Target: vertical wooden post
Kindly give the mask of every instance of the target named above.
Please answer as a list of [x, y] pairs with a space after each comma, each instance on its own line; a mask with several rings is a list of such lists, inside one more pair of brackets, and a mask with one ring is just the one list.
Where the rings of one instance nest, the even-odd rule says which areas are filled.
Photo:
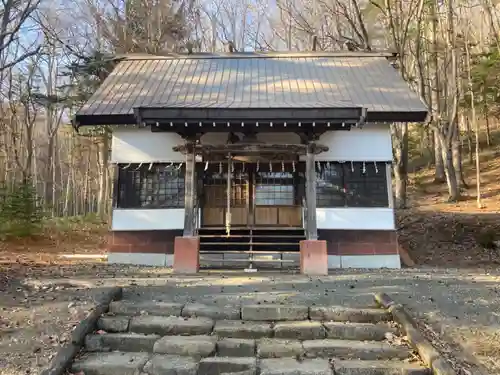
[[307, 206], [306, 221], [306, 239], [309, 240], [318, 240], [316, 213], [316, 177], [315, 162], [314, 143], [308, 143], [306, 155], [306, 169], [305, 174], [306, 184], [306, 202]]
[[195, 159], [196, 158], [195, 149], [195, 142], [188, 140], [187, 143], [186, 164], [185, 171], [185, 209], [184, 228], [183, 237], [190, 237], [195, 235], [195, 208], [196, 186]]

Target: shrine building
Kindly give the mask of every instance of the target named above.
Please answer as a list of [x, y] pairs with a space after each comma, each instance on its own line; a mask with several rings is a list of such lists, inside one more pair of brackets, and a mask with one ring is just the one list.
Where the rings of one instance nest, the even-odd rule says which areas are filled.
[[333, 268], [400, 268], [391, 179], [392, 150], [390, 123], [424, 122], [429, 111], [417, 94], [410, 89], [394, 65], [396, 55], [384, 53], [344, 52], [315, 53], [250, 53], [170, 55], [166, 56], [132, 55], [122, 59], [96, 92], [77, 113], [74, 120], [75, 127], [112, 125], [111, 162], [116, 166], [108, 262], [173, 267], [176, 272], [196, 273], [200, 268], [233, 268], [251, 271], [268, 268], [297, 268], [306, 274], [325, 274]]

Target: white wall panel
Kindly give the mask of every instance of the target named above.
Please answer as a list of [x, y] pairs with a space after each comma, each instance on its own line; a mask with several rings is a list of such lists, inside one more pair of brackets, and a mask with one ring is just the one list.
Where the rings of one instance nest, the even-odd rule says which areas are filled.
[[112, 216], [112, 230], [157, 230], [180, 229], [184, 228], [184, 215], [185, 210], [182, 208], [180, 209], [114, 209]]
[[317, 160], [338, 161], [392, 161], [392, 145], [389, 125], [381, 124], [365, 124], [361, 129], [353, 128], [349, 131], [332, 131], [324, 133], [320, 138], [318, 142], [329, 147], [329, 151], [322, 153], [317, 156]]
[[391, 208], [316, 208], [317, 218], [317, 229], [335, 229], [358, 230], [395, 230], [395, 225], [394, 210]]
[[171, 133], [151, 132], [149, 128], [132, 128], [128, 129], [118, 129], [113, 131], [111, 163], [136, 163], [167, 162], [178, 162], [185, 161], [185, 157], [180, 153], [173, 151], [173, 147], [184, 142], [182, 138], [176, 133]]
[[[361, 129], [354, 128], [349, 131], [332, 131], [324, 133], [320, 138], [318, 142], [329, 147], [329, 151], [316, 156], [318, 160], [344, 161], [392, 161], [392, 151], [389, 125], [379, 124], [367, 124]], [[181, 154], [173, 151], [173, 147], [184, 142], [177, 133], [152, 133], [149, 128], [114, 129], [112, 140], [112, 149], [111, 162], [116, 163], [183, 162], [186, 158]], [[301, 143], [299, 138], [295, 133], [286, 132], [282, 133], [261, 133], [257, 136], [259, 140], [268, 143]], [[207, 133], [201, 139], [202, 144], [221, 144], [227, 142], [227, 133]]]

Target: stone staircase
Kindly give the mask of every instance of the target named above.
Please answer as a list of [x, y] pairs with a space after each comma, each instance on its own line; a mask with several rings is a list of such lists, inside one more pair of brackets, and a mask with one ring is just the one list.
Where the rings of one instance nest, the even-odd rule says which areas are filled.
[[363, 309], [358, 308], [264, 304], [236, 306], [212, 306], [195, 303], [181, 304], [177, 303], [117, 301], [111, 303], [109, 313], [98, 321], [98, 331], [86, 337], [84, 353], [72, 364], [71, 372], [89, 375], [259, 375], [417, 375], [430, 374], [430, 370], [423, 366], [404, 340], [400, 340], [398, 327], [391, 320], [391, 315], [386, 310], [373, 308]]

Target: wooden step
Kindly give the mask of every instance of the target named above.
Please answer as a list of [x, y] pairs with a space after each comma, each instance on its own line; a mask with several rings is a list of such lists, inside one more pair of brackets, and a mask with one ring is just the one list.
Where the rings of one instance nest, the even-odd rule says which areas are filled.
[[200, 245], [215, 246], [225, 246], [236, 245], [240, 246], [251, 245], [259, 245], [257, 246], [264, 245], [287, 246], [294, 245], [300, 245], [298, 244], [300, 243], [296, 242], [287, 243], [283, 242], [233, 242], [227, 241], [229, 242], [201, 242]]
[[[278, 236], [276, 235], [265, 235], [253, 234], [243, 235], [237, 234], [228, 236], [224, 234], [208, 235], [204, 234], [200, 234], [199, 237], [202, 238], [247, 238], [251, 237], [256, 238], [274, 238]], [[305, 235], [280, 235], [277, 237], [284, 238], [305, 238]]]
[[205, 261], [210, 261], [216, 263], [236, 262], [245, 263], [261, 262], [272, 263], [270, 262], [279, 263], [297, 263], [297, 261], [296, 260], [284, 259], [286, 260], [280, 259], [260, 259], [256, 258], [258, 259], [200, 259], [200, 261], [207, 260]]
[[[250, 228], [251, 227], [237, 227], [231, 226], [231, 231], [243, 231], [241, 230], [249, 231], [251, 230], [255, 232], [260, 230], [263, 231], [274, 231], [289, 230], [304, 231], [304, 227], [282, 227], [278, 226], [272, 227], [266, 227], [262, 226]], [[203, 227], [199, 228], [199, 231], [203, 231], [205, 230], [209, 231], [216, 230], [221, 230], [225, 231], [227, 227], [219, 227], [215, 226], [217, 227]]]
[[200, 255], [207, 254], [300, 254], [300, 252], [298, 251], [272, 251], [260, 250], [261, 251], [246, 250], [200, 250]]

